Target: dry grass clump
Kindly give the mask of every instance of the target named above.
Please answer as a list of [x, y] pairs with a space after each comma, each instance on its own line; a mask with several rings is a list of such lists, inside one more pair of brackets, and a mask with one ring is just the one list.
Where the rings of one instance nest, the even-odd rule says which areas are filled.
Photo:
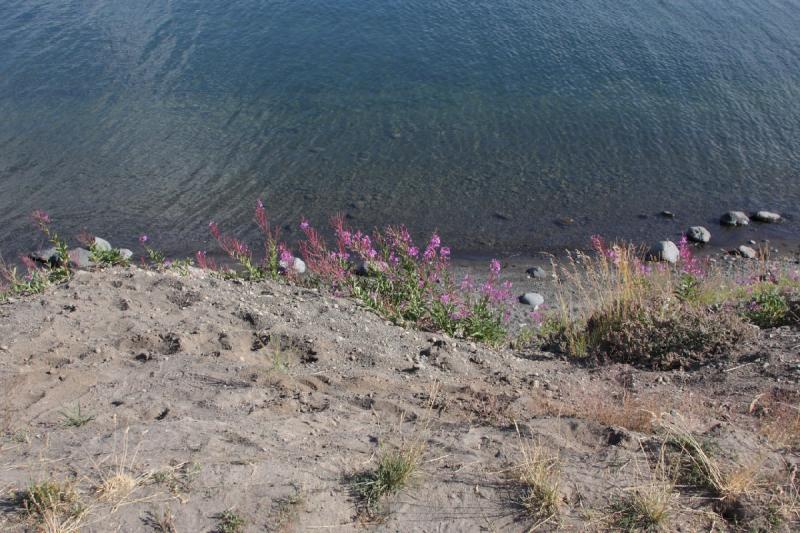
[[674, 501], [673, 486], [667, 483], [654, 482], [648, 485], [631, 489], [614, 501], [609, 508], [608, 520], [615, 530], [628, 531], [664, 531], [668, 524]]
[[151, 473], [134, 474], [134, 465], [138, 451], [138, 447], [131, 455], [128, 448], [129, 428], [125, 428], [123, 435], [121, 449], [117, 451], [115, 442], [114, 449], [109, 457], [112, 463], [110, 470], [104, 470], [101, 465], [95, 465], [100, 472], [100, 481], [95, 488], [95, 493], [100, 500], [108, 501], [114, 504], [113, 512], [118, 507], [128, 502], [131, 495], [151, 477]]
[[760, 419], [760, 432], [776, 447], [795, 449], [800, 448], [800, 395], [795, 391], [776, 388], [754, 398], [749, 407], [749, 413]]
[[522, 459], [518, 465], [513, 469], [523, 492], [517, 503], [532, 518], [537, 521], [536, 527], [548, 522], [557, 521], [560, 513], [561, 494], [560, 489], [560, 471], [558, 458], [545, 449], [542, 445], [524, 442], [520, 437]]
[[28, 516], [38, 522], [40, 529], [48, 533], [71, 533], [79, 531], [83, 524], [87, 512], [72, 484], [65, 482], [59, 482], [47, 480], [42, 482], [33, 484], [26, 490], [18, 494], [18, 504]]
[[[642, 262], [643, 250], [628, 244], [607, 245], [596, 237], [594, 241], [595, 254], [572, 253], [564, 266], [553, 265], [559, 284], [559, 309], [545, 325], [544, 331], [551, 345], [573, 356], [594, 358], [600, 362], [619, 362], [656, 370], [698, 367], [708, 358], [729, 350], [749, 335], [750, 330], [737, 314], [727, 306], [718, 305], [728, 292], [717, 286], [707, 272], [707, 266], [694, 258], [687, 243], [681, 242], [681, 259], [677, 266], [651, 265]], [[713, 297], [717, 287], [720, 293]]]
[[635, 397], [626, 392], [619, 396], [619, 398], [594, 396], [580, 401], [576, 416], [587, 419], [594, 420], [608, 426], [615, 426], [642, 433], [653, 433], [656, 429], [656, 423], [660, 412], [665, 410], [664, 399], [651, 396], [645, 397]]
[[742, 493], [747, 487], [742, 483], [744, 479], [737, 477], [730, 485], [719, 464], [710, 450], [710, 444], [702, 443], [688, 430], [674, 423], [664, 423], [662, 427], [666, 430], [667, 434], [665, 444], [678, 452], [677, 456], [673, 456], [674, 464], [680, 481], [688, 486], [706, 490], [719, 497], [734, 496]]
[[665, 448], [662, 446], [655, 464], [652, 469], [648, 465], [646, 478], [641, 484], [628, 488], [613, 498], [605, 517], [605, 521], [614, 531], [667, 531], [676, 500], [675, 487], [675, 474], [669, 470]]
[[384, 497], [397, 493], [406, 487], [417, 474], [421, 465], [424, 452], [424, 446], [418, 442], [394, 450], [384, 450], [379, 456], [376, 469], [354, 476], [352, 487], [359, 501], [361, 511], [369, 518], [375, 518], [379, 513], [379, 504]]

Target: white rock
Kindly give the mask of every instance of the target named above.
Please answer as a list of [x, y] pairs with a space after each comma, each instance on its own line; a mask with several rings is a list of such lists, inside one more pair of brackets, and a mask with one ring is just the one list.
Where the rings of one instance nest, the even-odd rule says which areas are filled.
[[757, 256], [757, 251], [750, 247], [745, 245], [740, 245], [737, 250], [737, 254], [748, 259], [755, 259]]
[[132, 251], [128, 249], [122, 248], [123, 249], [119, 249], [120, 257], [124, 260], [130, 260], [133, 256], [134, 255]]
[[775, 223], [781, 221], [781, 215], [773, 212], [765, 211], [758, 211], [752, 218], [760, 222], [769, 223]]
[[94, 248], [99, 251], [112, 251], [112, 246], [108, 241], [104, 239], [99, 237], [94, 237]]
[[533, 292], [529, 292], [524, 294], [519, 297], [519, 302], [523, 304], [533, 306], [535, 310], [544, 303], [544, 298], [541, 294]]
[[680, 259], [680, 253], [678, 247], [674, 242], [666, 240], [665, 241], [661, 241], [652, 247], [648, 255], [651, 260], [668, 262], [674, 264]]
[[688, 228], [686, 234], [688, 239], [695, 242], [702, 243], [708, 243], [711, 238], [711, 234], [709, 230], [702, 226], [692, 226]]
[[748, 216], [744, 212], [740, 211], [730, 211], [721, 216], [720, 222], [722, 225], [733, 226], [745, 226], [749, 224], [750, 220]]

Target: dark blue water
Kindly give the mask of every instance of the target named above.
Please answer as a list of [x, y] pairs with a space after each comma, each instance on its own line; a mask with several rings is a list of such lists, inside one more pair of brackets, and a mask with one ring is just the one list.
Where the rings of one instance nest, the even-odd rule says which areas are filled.
[[[302, 213], [318, 223], [337, 210], [349, 213], [354, 225], [366, 227], [404, 221], [420, 233], [440, 228], [445, 240], [464, 251], [531, 250], [583, 244], [590, 232], [637, 239], [670, 237], [686, 223], [709, 223], [725, 210], [767, 208], [794, 215], [800, 199], [800, 0], [234, 0], [0, 0], [0, 248], [8, 255], [33, 244], [26, 215], [35, 207], [49, 210], [64, 233], [73, 235], [83, 228], [129, 245], [144, 231], [161, 247], [181, 254], [204, 244], [208, 219], [245, 232], [256, 196], [263, 196], [274, 218], [295, 227]], [[766, 233], [769, 237], [791, 239], [798, 227], [791, 221]], [[667, 222], [654, 215], [664, 208], [677, 212], [678, 222]]]

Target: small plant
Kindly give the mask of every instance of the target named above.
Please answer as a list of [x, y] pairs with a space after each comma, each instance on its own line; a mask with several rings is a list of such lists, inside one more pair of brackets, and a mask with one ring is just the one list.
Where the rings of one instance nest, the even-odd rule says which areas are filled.
[[560, 476], [558, 459], [550, 454], [539, 444], [533, 445], [522, 442], [520, 437], [521, 445], [522, 460], [515, 470], [523, 490], [519, 504], [529, 516], [537, 521], [535, 528], [552, 521], [557, 521], [560, 511], [561, 496], [560, 491]]
[[396, 493], [405, 488], [416, 474], [421, 464], [423, 453], [423, 448], [419, 443], [396, 450], [386, 450], [381, 453], [375, 470], [367, 472], [355, 477], [353, 487], [355, 493], [359, 499], [362, 509], [368, 517], [375, 517], [378, 513], [378, 505], [383, 498]]
[[200, 473], [202, 469], [198, 463], [192, 462], [187, 463], [182, 463], [154, 472], [152, 478], [155, 483], [162, 484], [166, 486], [170, 492], [177, 494], [188, 491], [192, 483]]
[[615, 530], [630, 532], [637, 531], [662, 531], [667, 524], [670, 514], [673, 500], [672, 487], [668, 485], [651, 485], [646, 487], [637, 488], [622, 496], [615, 499], [609, 509], [609, 516], [611, 524]]
[[49, 481], [44, 481], [39, 483], [32, 484], [27, 490], [18, 495], [18, 504], [28, 515], [40, 521], [56, 522], [68, 519], [72, 522], [77, 521], [84, 514], [85, 510], [71, 484]]
[[246, 523], [244, 518], [231, 509], [224, 511], [217, 516], [219, 522], [217, 528], [217, 533], [239, 533], [243, 530]]
[[166, 507], [159, 515], [154, 512], [149, 512], [143, 520], [145, 524], [149, 526], [159, 533], [177, 533], [177, 529], [175, 525], [173, 515], [170, 509]]
[[743, 314], [749, 321], [763, 328], [793, 324], [799, 322], [800, 318], [790, 304], [788, 292], [775, 283], [763, 282], [752, 287], [752, 296], [745, 306]]
[[90, 415], [84, 414], [81, 410], [80, 402], [73, 411], [62, 411], [61, 414], [64, 420], [63, 423], [65, 427], [81, 427], [86, 424], [95, 419], [95, 415]]
[[[238, 272], [230, 269], [225, 272], [229, 277], [243, 277], [251, 281], [260, 281], [268, 278], [273, 279], [278, 279], [283, 276], [294, 277], [294, 257], [285, 244], [280, 241], [280, 231], [278, 227], [273, 228], [268, 220], [263, 202], [258, 199], [255, 211], [255, 221], [264, 237], [264, 255], [261, 261], [256, 260], [250, 247], [243, 242], [229, 235], [223, 234], [217, 224], [213, 221], [209, 223], [209, 228], [213, 236], [219, 245], [226, 253], [244, 272]], [[207, 264], [204, 252], [202, 264]]]

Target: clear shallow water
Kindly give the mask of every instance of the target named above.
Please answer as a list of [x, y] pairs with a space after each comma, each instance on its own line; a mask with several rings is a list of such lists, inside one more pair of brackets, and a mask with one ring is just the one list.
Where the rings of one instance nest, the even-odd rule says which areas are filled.
[[[65, 235], [86, 229], [130, 246], [143, 231], [159, 246], [180, 254], [203, 245], [212, 218], [228, 229], [247, 232], [256, 196], [263, 196], [274, 218], [295, 228], [301, 213], [320, 224], [331, 212], [344, 211], [362, 228], [403, 221], [420, 233], [439, 227], [446, 241], [462, 251], [535, 250], [584, 244], [590, 232], [643, 240], [672, 236], [686, 223], [713, 223], [723, 210], [768, 208], [794, 215], [800, 199], [800, 0], [571, 0], [305, 0], [173, 0], [5, 0], [0, 3], [0, 249], [8, 255], [33, 244], [26, 215], [34, 208], [48, 209]], [[793, 220], [765, 234], [791, 240], [798, 227]], [[680, 214], [677, 223], [653, 215], [664, 208]]]

